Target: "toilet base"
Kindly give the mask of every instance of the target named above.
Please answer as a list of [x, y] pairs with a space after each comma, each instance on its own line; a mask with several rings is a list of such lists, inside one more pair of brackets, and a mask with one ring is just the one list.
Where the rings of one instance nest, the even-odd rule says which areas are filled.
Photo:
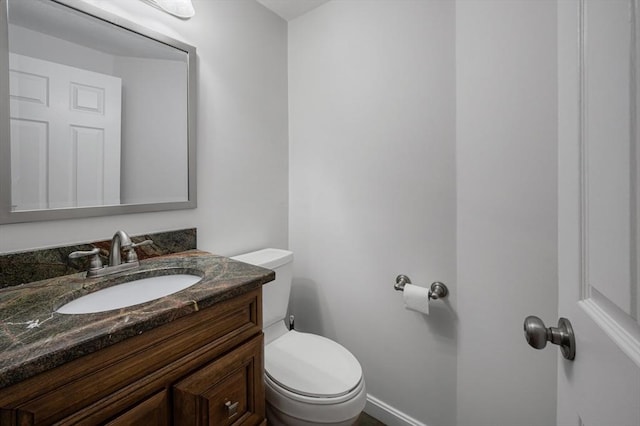
[[335, 423], [320, 423], [310, 422], [297, 418], [292, 417], [282, 412], [267, 402], [266, 407], [266, 414], [269, 426], [353, 426], [356, 422], [358, 420], [359, 414], [353, 418], [343, 421]]

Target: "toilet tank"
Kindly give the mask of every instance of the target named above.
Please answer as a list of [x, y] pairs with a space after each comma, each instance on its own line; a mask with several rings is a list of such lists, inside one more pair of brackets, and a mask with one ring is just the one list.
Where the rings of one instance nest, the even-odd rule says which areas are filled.
[[285, 319], [287, 312], [292, 281], [292, 270], [293, 252], [281, 249], [267, 248], [264, 249], [232, 257], [232, 259], [269, 269], [275, 270], [276, 276], [275, 280], [264, 285], [263, 288], [263, 330], [280, 320]]

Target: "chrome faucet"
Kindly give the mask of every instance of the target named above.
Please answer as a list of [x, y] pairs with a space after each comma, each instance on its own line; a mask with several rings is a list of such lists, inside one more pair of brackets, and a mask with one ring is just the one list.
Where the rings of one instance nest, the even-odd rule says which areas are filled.
[[111, 246], [111, 250], [109, 254], [109, 266], [111, 267], [120, 265], [122, 263], [121, 254], [121, 250], [125, 249], [128, 251], [133, 249], [131, 240], [127, 233], [119, 229], [112, 238]]
[[[146, 240], [139, 243], [133, 243], [126, 232], [119, 230], [113, 235], [109, 257], [109, 262], [108, 266], [103, 266], [99, 256], [99, 249], [95, 248], [89, 251], [77, 251], [69, 254], [69, 258], [73, 259], [81, 257], [91, 256], [90, 268], [87, 272], [87, 278], [92, 277], [98, 277], [135, 268], [139, 266], [138, 258], [134, 248], [140, 246], [153, 244], [153, 240]], [[122, 249], [127, 251], [126, 261], [122, 263]]]

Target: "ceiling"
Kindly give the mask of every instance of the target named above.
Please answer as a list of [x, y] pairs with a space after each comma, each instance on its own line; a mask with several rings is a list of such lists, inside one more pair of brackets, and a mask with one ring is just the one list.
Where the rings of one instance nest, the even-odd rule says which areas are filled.
[[285, 20], [289, 21], [308, 12], [329, 1], [330, 0], [256, 0], [260, 3], [280, 16]]

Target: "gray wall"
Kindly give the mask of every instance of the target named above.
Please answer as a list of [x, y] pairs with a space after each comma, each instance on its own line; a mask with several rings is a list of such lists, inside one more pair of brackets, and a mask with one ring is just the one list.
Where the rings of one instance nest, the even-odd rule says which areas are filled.
[[114, 63], [115, 75], [122, 78], [123, 88], [122, 132], [123, 136], [121, 174], [121, 204], [185, 201], [188, 197], [188, 178], [187, 119], [187, 65], [183, 62], [148, 58], [116, 57]]
[[115, 230], [123, 229], [132, 234], [193, 227], [197, 227], [199, 248], [222, 254], [231, 254], [266, 246], [286, 247], [288, 206], [287, 83], [286, 23], [253, 1], [193, 0], [197, 13], [193, 19], [182, 21], [140, 1], [122, 0], [84, 0], [87, 2], [180, 40], [196, 46], [198, 55], [198, 209], [190, 210], [23, 224], [0, 225], [0, 252], [6, 252], [110, 238]]
[[[370, 402], [366, 410], [388, 424], [397, 424], [401, 417], [412, 424], [453, 425], [456, 417], [456, 322], [455, 223], [455, 2], [438, 1], [332, 1], [289, 23], [290, 201], [290, 248], [295, 252], [292, 308], [299, 328], [332, 337], [353, 352], [363, 366]], [[451, 297], [445, 302], [432, 303], [429, 317], [404, 309], [401, 293], [394, 290], [395, 277], [404, 272], [415, 282], [424, 286], [439, 279], [451, 288]]]
[[556, 404], [556, 358], [558, 354], [556, 350], [535, 351], [526, 344], [522, 330], [523, 319], [529, 315], [537, 315], [554, 325], [557, 320], [557, 114], [556, 3], [551, 1], [511, 0], [457, 1], [456, 15], [457, 131], [457, 253], [459, 334], [458, 359], [458, 425], [483, 426], [554, 425]]

